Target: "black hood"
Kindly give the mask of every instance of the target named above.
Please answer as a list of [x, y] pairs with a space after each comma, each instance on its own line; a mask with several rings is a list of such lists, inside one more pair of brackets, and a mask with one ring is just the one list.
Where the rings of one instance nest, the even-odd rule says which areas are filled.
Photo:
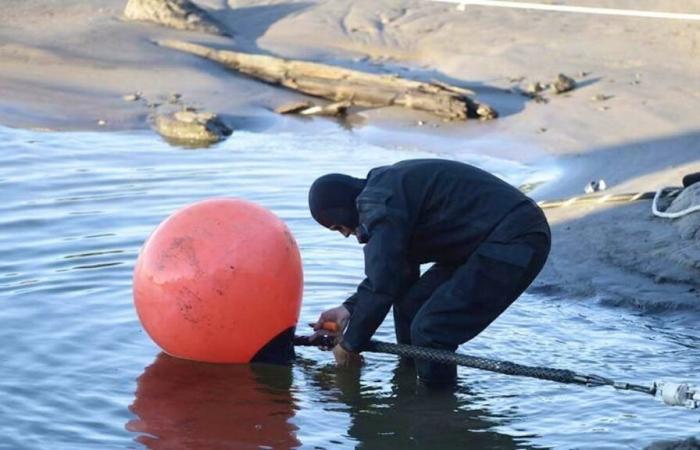
[[359, 223], [359, 219], [355, 200], [365, 186], [367, 180], [356, 178], [342, 174], [329, 174], [316, 179], [309, 190], [309, 206], [312, 217], [321, 225], [328, 228], [334, 225], [343, 225], [355, 230]]

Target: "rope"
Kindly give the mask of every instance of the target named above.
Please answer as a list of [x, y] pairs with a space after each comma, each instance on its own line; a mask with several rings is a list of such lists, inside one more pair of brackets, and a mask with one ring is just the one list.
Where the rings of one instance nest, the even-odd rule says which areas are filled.
[[675, 212], [667, 212], [659, 210], [657, 205], [658, 199], [662, 197], [664, 192], [668, 190], [678, 189], [676, 188], [660, 188], [655, 194], [652, 203], [652, 213], [657, 217], [673, 219], [682, 217], [689, 214], [700, 210], [700, 205], [694, 205], [687, 208], [683, 210]]
[[657, 195], [661, 198], [670, 198], [678, 196], [684, 188], [665, 188], [662, 193], [652, 191], [648, 192], [625, 193], [617, 194], [591, 194], [573, 197], [565, 199], [549, 200], [545, 200], [537, 202], [538, 206], [543, 209], [548, 209], [572, 206], [580, 204], [601, 203], [609, 203], [630, 202], [649, 199], [653, 199]]
[[685, 189], [681, 187], [666, 187], [655, 191], [614, 194], [590, 194], [563, 199], [551, 200], [545, 200], [537, 202], [538, 206], [543, 209], [550, 209], [564, 207], [576, 206], [580, 204], [593, 204], [631, 202], [648, 199], [652, 199], [652, 213], [657, 217], [673, 219], [682, 217], [695, 212], [700, 211], [700, 205], [693, 205], [681, 211], [673, 212], [660, 211], [658, 208], [658, 201], [663, 198], [675, 198]]

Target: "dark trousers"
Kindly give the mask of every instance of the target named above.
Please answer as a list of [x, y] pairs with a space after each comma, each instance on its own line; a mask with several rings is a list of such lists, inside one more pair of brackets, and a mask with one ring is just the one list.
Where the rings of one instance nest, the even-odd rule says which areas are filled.
[[[401, 343], [453, 351], [460, 345], [477, 336], [514, 302], [532, 282], [543, 267], [550, 249], [550, 231], [543, 213], [535, 205], [525, 204], [510, 213], [488, 236], [463, 263], [454, 265], [437, 263], [423, 274], [400, 301], [393, 305], [397, 341]], [[415, 360], [417, 375], [427, 384], [441, 384], [454, 383], [456, 376], [456, 366]]]

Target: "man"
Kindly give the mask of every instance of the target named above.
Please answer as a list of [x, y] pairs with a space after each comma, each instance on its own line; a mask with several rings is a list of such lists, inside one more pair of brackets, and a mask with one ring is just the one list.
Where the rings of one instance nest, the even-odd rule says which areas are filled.
[[[322, 313], [314, 327], [320, 333], [323, 322], [334, 321], [343, 332], [333, 350], [338, 365], [350, 365], [360, 362], [360, 354], [393, 305], [397, 342], [453, 351], [461, 344], [475, 337], [499, 316], [530, 284], [544, 265], [550, 248], [550, 232], [545, 216], [537, 205], [518, 190], [496, 177], [476, 167], [453, 161], [432, 159], [405, 161], [371, 170], [365, 180], [339, 174], [329, 174], [317, 179], [310, 188], [309, 203], [311, 214], [320, 224], [345, 236], [355, 235], [364, 248], [366, 278], [343, 304]], [[456, 366], [415, 360], [416, 370], [422, 382], [430, 385], [454, 384], [456, 378]], [[434, 263], [421, 277], [419, 264]]]

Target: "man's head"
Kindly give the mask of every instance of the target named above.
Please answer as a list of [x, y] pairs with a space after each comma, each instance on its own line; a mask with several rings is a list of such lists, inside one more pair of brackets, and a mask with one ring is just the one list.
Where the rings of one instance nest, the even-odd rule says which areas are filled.
[[312, 217], [321, 225], [334, 231], [338, 231], [346, 237], [354, 233], [359, 223], [359, 219], [355, 200], [365, 186], [367, 180], [356, 178], [342, 174], [329, 174], [316, 179], [309, 190], [309, 206]]

